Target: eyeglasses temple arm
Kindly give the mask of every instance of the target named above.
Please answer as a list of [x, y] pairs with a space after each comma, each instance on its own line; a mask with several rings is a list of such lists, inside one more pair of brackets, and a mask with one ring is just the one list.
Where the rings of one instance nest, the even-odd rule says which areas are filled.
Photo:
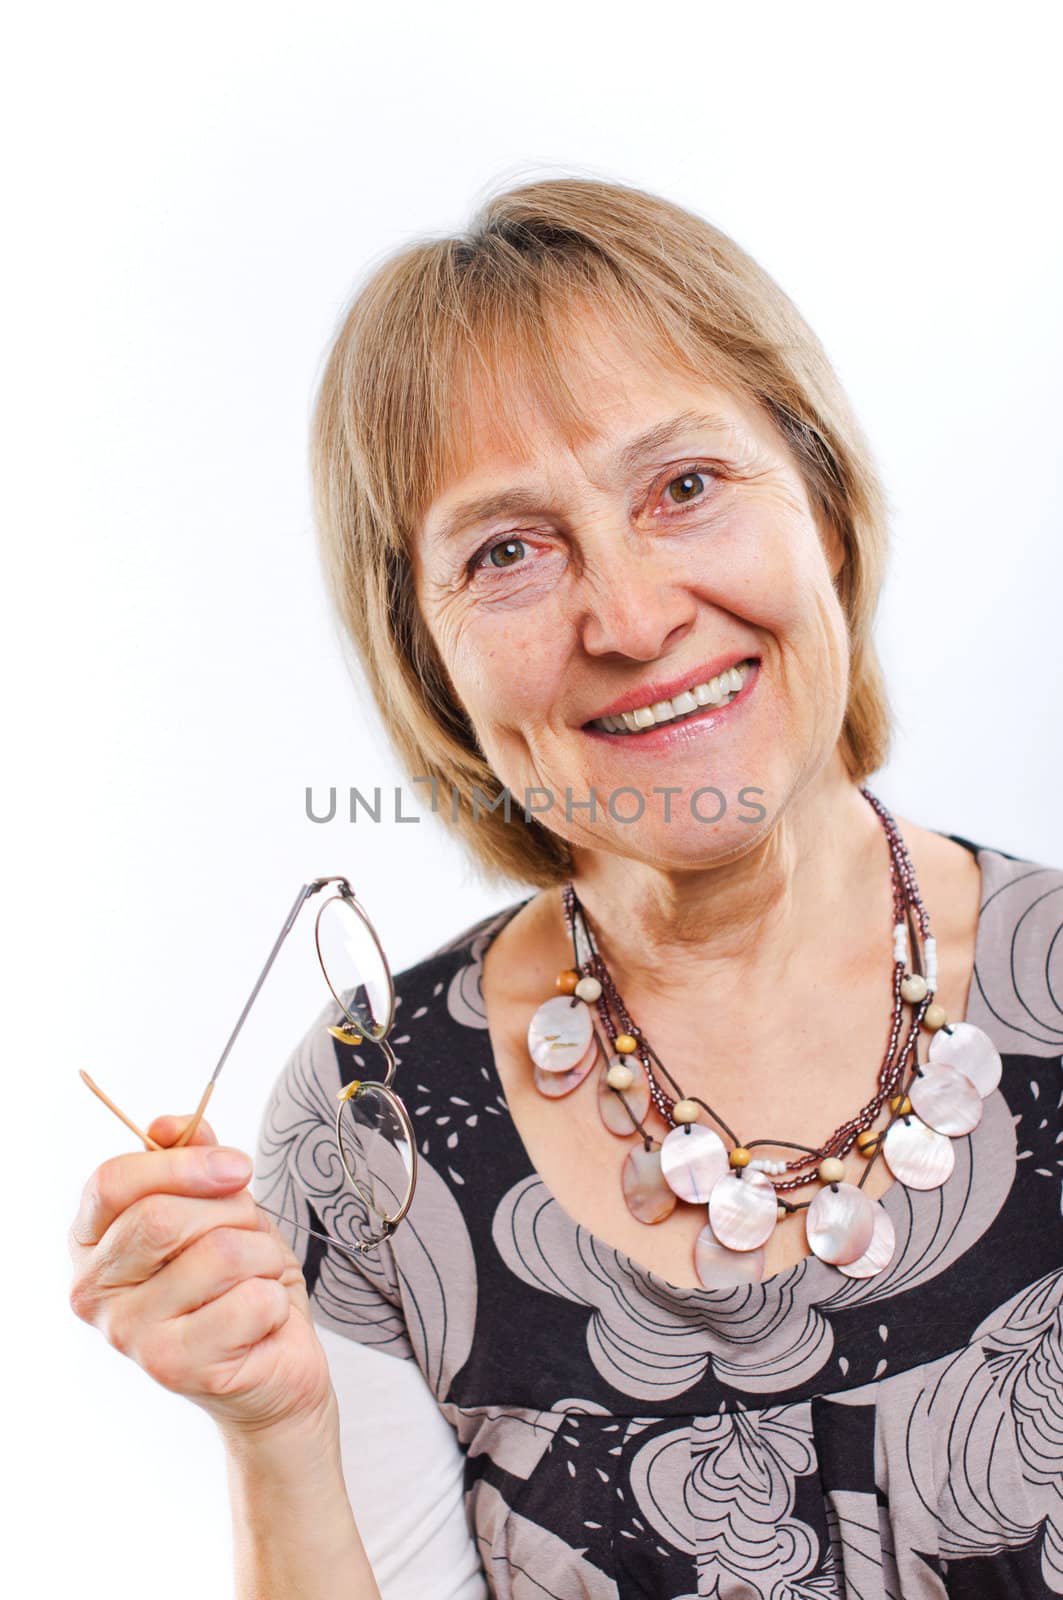
[[[248, 1015], [269, 973], [283, 943], [293, 926], [303, 905], [311, 896], [330, 883], [338, 883], [344, 885], [348, 894], [352, 892], [346, 878], [342, 876], [315, 879], [301, 888], [287, 916], [265, 964], [235, 1025], [192, 1118], [172, 1147], [183, 1146], [193, 1137], [203, 1116], [214, 1086]], [[105, 1094], [83, 1070], [79, 1069], [81, 1077], [97, 1096], [150, 1148], [159, 1149], [158, 1144], [136, 1126]]]

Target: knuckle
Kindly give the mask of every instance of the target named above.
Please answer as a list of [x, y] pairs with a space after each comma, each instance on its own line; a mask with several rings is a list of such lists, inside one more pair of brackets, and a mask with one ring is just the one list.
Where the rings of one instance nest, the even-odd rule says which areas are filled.
[[204, 1238], [202, 1248], [207, 1257], [209, 1265], [217, 1276], [231, 1277], [240, 1267], [244, 1251], [244, 1243], [240, 1236], [245, 1230], [234, 1227], [220, 1227], [212, 1230]]
[[245, 1279], [241, 1287], [247, 1309], [254, 1322], [264, 1322], [276, 1315], [278, 1308], [278, 1285], [276, 1280], [257, 1276]]
[[109, 1343], [119, 1354], [132, 1357], [134, 1349], [134, 1328], [131, 1316], [120, 1300], [116, 1300], [111, 1305], [104, 1319], [101, 1330]]
[[157, 1194], [145, 1197], [135, 1208], [135, 1231], [137, 1243], [151, 1255], [160, 1255], [172, 1250], [179, 1240], [179, 1226], [171, 1197]]
[[86, 1186], [86, 1197], [94, 1210], [108, 1215], [116, 1214], [123, 1209], [126, 1201], [123, 1158], [114, 1156], [99, 1165], [91, 1175]]
[[87, 1273], [81, 1272], [75, 1274], [69, 1290], [69, 1304], [74, 1314], [81, 1320], [91, 1324], [94, 1320], [97, 1298], [94, 1287]]

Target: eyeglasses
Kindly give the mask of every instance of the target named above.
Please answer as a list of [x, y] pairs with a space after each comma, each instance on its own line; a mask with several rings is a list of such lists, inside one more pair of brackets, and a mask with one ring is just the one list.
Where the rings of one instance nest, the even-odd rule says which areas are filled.
[[[414, 1131], [405, 1105], [391, 1087], [397, 1064], [389, 1039], [394, 1019], [395, 995], [389, 966], [375, 929], [345, 877], [318, 878], [300, 890], [189, 1123], [170, 1149], [188, 1144], [200, 1123], [215, 1085], [254, 1002], [304, 904], [331, 884], [337, 888], [319, 907], [315, 923], [315, 946], [325, 981], [345, 1020], [327, 1028], [330, 1034], [344, 1044], [359, 1045], [368, 1040], [382, 1050], [387, 1068], [383, 1080], [354, 1080], [339, 1091], [335, 1125], [335, 1139], [346, 1180], [368, 1209], [365, 1236], [345, 1243], [256, 1202], [272, 1216], [329, 1243], [346, 1254], [371, 1251], [389, 1238], [409, 1209], [416, 1184], [417, 1158]], [[151, 1150], [164, 1148], [138, 1127], [81, 1068], [80, 1077], [98, 1098]]]

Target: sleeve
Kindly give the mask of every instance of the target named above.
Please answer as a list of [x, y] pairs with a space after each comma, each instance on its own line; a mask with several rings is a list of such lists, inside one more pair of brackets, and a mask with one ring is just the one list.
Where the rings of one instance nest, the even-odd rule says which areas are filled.
[[269, 1211], [302, 1265], [314, 1321], [358, 1342], [413, 1362], [414, 1355], [406, 1330], [396, 1265], [390, 1242], [385, 1241], [372, 1251], [347, 1253], [330, 1245], [320, 1234], [352, 1246], [374, 1230], [368, 1208], [346, 1179], [335, 1140], [337, 1094], [342, 1086], [338, 1062], [327, 1027], [340, 1019], [340, 1008], [331, 1000], [291, 1055], [272, 1090], [260, 1123], [252, 1188], [255, 1198]]
[[464, 1497], [464, 1457], [452, 1428], [445, 1420], [415, 1363], [389, 1360], [376, 1351], [321, 1326], [317, 1329], [328, 1359], [339, 1406], [342, 1464], [350, 1503], [383, 1600], [487, 1600], [488, 1590], [476, 1545], [468, 1527]]
[[341, 1072], [326, 1026], [338, 1020], [340, 1008], [330, 1001], [293, 1053], [274, 1085], [260, 1121], [252, 1193], [269, 1211], [302, 1265], [313, 1319], [328, 1359], [340, 1415], [342, 1464], [349, 1500], [384, 1600], [485, 1600], [488, 1590], [464, 1505], [464, 1453], [415, 1358], [406, 1327], [396, 1262], [389, 1242], [371, 1252], [349, 1256], [304, 1230], [328, 1233], [341, 1243], [357, 1241], [370, 1226], [366, 1207], [347, 1182], [335, 1144], [334, 1119]]

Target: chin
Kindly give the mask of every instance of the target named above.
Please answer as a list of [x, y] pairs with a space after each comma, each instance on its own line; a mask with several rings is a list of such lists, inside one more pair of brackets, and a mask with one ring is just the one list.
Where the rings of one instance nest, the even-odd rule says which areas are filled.
[[[692, 815], [684, 796], [672, 796], [670, 817], [666, 820], [662, 810], [663, 796], [652, 796], [656, 809], [652, 811], [649, 805], [638, 819], [622, 824], [607, 816], [596, 829], [566, 829], [566, 837], [575, 850], [588, 850], [613, 854], [663, 870], [691, 871], [745, 855], [769, 833], [774, 821], [774, 810], [766, 804], [766, 796], [749, 795], [744, 805], [734, 797], [717, 821], [703, 821]], [[719, 806], [710, 795], [703, 796], [705, 817], [712, 817]]]

